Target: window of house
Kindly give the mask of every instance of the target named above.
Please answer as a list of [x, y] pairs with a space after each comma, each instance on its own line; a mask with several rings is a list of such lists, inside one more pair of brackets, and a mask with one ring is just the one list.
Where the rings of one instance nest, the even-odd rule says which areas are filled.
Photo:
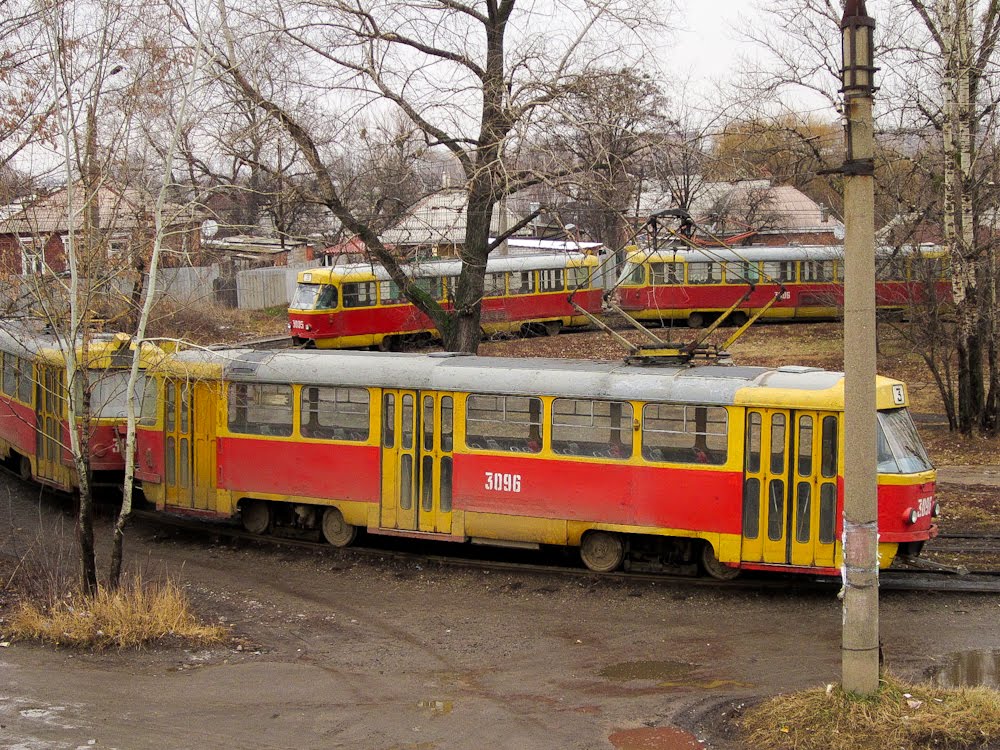
[[44, 265], [44, 242], [41, 238], [31, 237], [18, 237], [18, 242], [21, 248], [22, 264], [22, 275], [36, 274], [42, 272]]

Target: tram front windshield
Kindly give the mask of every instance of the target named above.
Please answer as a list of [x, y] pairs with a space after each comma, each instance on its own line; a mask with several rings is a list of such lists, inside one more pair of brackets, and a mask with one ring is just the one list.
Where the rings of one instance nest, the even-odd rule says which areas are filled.
[[336, 307], [338, 299], [337, 287], [330, 285], [299, 283], [296, 288], [294, 297], [290, 304], [290, 309], [307, 310], [331, 309]]
[[932, 465], [923, 447], [909, 413], [906, 408], [878, 411], [878, 472], [892, 474], [910, 474], [930, 470]]
[[[129, 370], [106, 370], [91, 377], [90, 409], [92, 417], [107, 419], [123, 419], [127, 417], [127, 384], [129, 376]], [[141, 374], [135, 385], [135, 396], [137, 404], [142, 404], [147, 379]]]

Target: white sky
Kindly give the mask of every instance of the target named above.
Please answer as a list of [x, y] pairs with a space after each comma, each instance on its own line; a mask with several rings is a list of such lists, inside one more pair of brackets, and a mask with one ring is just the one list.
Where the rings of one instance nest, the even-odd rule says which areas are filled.
[[740, 11], [747, 13], [753, 5], [745, 0], [677, 0], [683, 15], [670, 24], [678, 28], [669, 46], [670, 60], [661, 61], [666, 70], [690, 75], [692, 82], [703, 86], [713, 80], [725, 77], [736, 70], [738, 53], [745, 50], [747, 42], [742, 42], [733, 30], [736, 25]]

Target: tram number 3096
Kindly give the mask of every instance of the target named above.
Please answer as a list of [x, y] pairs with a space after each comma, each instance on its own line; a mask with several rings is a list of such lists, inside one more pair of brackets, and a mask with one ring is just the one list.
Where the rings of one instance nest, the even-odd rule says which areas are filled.
[[487, 491], [504, 492], [510, 492], [517, 493], [521, 492], [521, 475], [508, 473], [494, 472], [485, 472], [485, 482], [484, 486]]

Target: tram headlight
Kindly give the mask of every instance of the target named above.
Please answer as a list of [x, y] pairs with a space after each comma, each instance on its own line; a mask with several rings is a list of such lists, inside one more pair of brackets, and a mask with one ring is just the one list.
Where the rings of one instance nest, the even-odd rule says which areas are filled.
[[931, 514], [934, 519], [940, 516], [940, 503], [936, 501], [933, 505]]
[[910, 508], [904, 515], [904, 520], [910, 524], [915, 524], [918, 519], [918, 513], [916, 509]]
[[307, 331], [311, 331], [312, 329], [311, 325], [310, 324], [306, 324], [305, 326], [305, 330]]

